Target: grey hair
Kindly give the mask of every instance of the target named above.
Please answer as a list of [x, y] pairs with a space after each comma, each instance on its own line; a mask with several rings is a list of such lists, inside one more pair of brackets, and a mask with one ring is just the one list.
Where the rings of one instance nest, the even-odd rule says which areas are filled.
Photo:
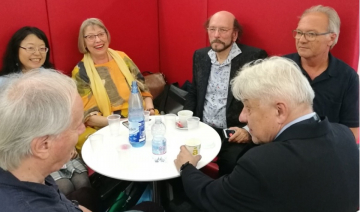
[[328, 18], [328, 32], [331, 32], [336, 34], [337, 35], [335, 39], [333, 44], [331, 45], [330, 49], [332, 49], [338, 41], [339, 36], [340, 32], [340, 23], [341, 25], [340, 19], [337, 13], [333, 8], [326, 6], [321, 5], [317, 5], [305, 10], [302, 15], [301, 18], [305, 15], [309, 13], [318, 12], [324, 13]]
[[104, 29], [108, 37], [108, 40], [110, 44], [111, 38], [110, 34], [109, 32], [101, 20], [96, 18], [89, 18], [82, 22], [79, 32], [78, 41], [78, 48], [80, 52], [80, 53], [84, 54], [88, 52], [85, 43], [85, 31], [86, 27], [91, 26], [98, 26], [103, 29]]
[[30, 71], [25, 74], [12, 74], [4, 77], [0, 86], [0, 112], [1, 116], [0, 127], [0, 167], [5, 170], [12, 170], [18, 168], [24, 158], [31, 156], [31, 143], [34, 138], [45, 136], [57, 136], [71, 126], [72, 117], [72, 108], [76, 98], [77, 90], [75, 83], [71, 78], [54, 70], [41, 68]]
[[257, 99], [263, 102], [271, 103], [275, 99], [280, 99], [286, 101], [289, 105], [289, 107], [293, 108], [300, 104], [306, 104], [311, 107], [314, 99], [314, 91], [296, 63], [289, 59], [281, 57], [272, 57], [265, 59], [260, 59], [254, 62], [246, 64], [231, 82], [233, 95], [237, 99], [243, 101], [249, 99]]

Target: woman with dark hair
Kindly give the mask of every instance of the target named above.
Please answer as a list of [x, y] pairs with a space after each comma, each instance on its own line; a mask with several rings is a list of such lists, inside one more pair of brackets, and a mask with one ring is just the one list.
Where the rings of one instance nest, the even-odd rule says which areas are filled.
[[33, 27], [25, 26], [18, 30], [11, 38], [7, 46], [6, 52], [3, 57], [3, 65], [0, 72], [0, 76], [1, 76], [16, 72], [22, 72], [24, 73], [32, 69], [41, 67], [48, 68], [54, 68], [50, 60], [50, 49], [48, 40], [44, 32], [37, 28]]
[[[13, 73], [25, 73], [33, 69], [36, 69], [41, 67], [46, 68], [54, 68], [50, 61], [50, 51], [48, 39], [43, 31], [35, 27], [26, 26], [19, 29], [11, 38], [3, 58], [3, 66], [0, 73], [0, 83], [6, 80], [6, 75]], [[96, 203], [92, 200], [96, 199], [96, 194], [91, 194], [94, 192], [91, 187], [86, 167], [78, 156], [77, 152], [74, 147], [72, 155], [72, 159], [68, 162], [58, 171], [51, 173], [52, 176], [56, 182], [60, 191], [70, 199], [76, 199], [83, 205], [96, 211]], [[86, 200], [80, 196], [88, 197], [88, 200]]]

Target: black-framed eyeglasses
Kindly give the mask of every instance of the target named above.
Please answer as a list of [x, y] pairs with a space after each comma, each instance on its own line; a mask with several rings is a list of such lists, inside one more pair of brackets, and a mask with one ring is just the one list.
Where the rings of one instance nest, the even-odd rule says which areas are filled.
[[233, 28], [222, 28], [210, 27], [208, 28], [207, 29], [208, 33], [211, 34], [215, 33], [217, 30], [219, 33], [220, 34], [224, 34]]
[[84, 38], [90, 41], [94, 41], [96, 38], [97, 37], [100, 39], [104, 38], [107, 34], [106, 32], [101, 32], [97, 34], [95, 35], [96, 34], [92, 34], [84, 36]]
[[300, 39], [304, 34], [305, 39], [309, 41], [313, 41], [315, 40], [317, 36], [324, 35], [332, 33], [332, 32], [317, 33], [313, 32], [303, 32], [299, 30], [294, 30], [292, 31], [294, 39]]
[[37, 47], [39, 48], [33, 47], [24, 47], [20, 46], [20, 48], [24, 49], [26, 52], [31, 53], [36, 53], [34, 52], [39, 51], [41, 53], [47, 53], [49, 49], [50, 48], [44, 47]]

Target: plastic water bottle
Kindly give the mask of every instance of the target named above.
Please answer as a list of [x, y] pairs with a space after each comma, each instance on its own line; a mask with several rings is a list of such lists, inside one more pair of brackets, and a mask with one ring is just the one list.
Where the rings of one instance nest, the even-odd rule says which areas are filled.
[[153, 138], [152, 143], [152, 148], [153, 158], [155, 162], [165, 162], [166, 158], [167, 147], [166, 144], [166, 139], [164, 136], [166, 131], [166, 127], [165, 126], [162, 122], [160, 117], [156, 117], [155, 122], [152, 127], [151, 130]]
[[130, 144], [134, 147], [141, 147], [145, 145], [146, 140], [144, 116], [143, 107], [143, 103], [142, 98], [140, 98], [136, 80], [132, 82], [131, 90], [131, 94], [129, 100], [128, 116], [129, 126], [129, 140]]

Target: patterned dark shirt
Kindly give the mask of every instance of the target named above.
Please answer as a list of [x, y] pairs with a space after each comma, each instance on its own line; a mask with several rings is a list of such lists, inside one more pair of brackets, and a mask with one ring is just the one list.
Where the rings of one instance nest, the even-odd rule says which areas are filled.
[[211, 60], [212, 65], [206, 93], [204, 106], [203, 117], [203, 121], [209, 125], [214, 127], [221, 128], [227, 128], [226, 113], [226, 107], [228, 94], [230, 73], [231, 67], [231, 60], [238, 55], [242, 53], [238, 46], [233, 44], [226, 60], [221, 64], [217, 60], [216, 53], [212, 50], [209, 51], [208, 54]]

